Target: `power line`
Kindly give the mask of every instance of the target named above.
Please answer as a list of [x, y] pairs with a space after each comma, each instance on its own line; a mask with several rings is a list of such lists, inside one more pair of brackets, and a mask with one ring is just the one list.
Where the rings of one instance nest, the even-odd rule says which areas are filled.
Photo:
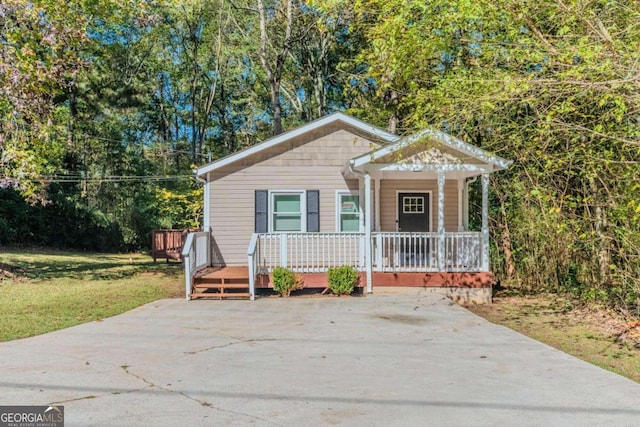
[[[54, 175], [52, 176], [42, 176], [25, 179], [25, 181], [35, 182], [54, 183], [102, 183], [111, 182], [115, 183], [124, 182], [151, 182], [172, 181], [176, 181], [193, 179], [193, 175], [159, 175], [137, 176], [129, 176], [125, 175], [115, 176], [93, 177], [82, 177], [78, 175]], [[0, 180], [13, 179], [5, 176], [0, 178]]]

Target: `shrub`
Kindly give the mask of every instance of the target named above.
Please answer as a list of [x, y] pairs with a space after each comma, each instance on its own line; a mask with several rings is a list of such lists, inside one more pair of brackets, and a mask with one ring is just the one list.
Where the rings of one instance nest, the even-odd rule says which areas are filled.
[[289, 297], [291, 292], [295, 290], [303, 288], [303, 281], [302, 276], [284, 267], [276, 267], [273, 271], [273, 282], [274, 290], [279, 293], [283, 297]]
[[358, 274], [355, 268], [348, 266], [337, 267], [329, 268], [328, 273], [329, 288], [330, 288], [332, 292], [338, 295], [351, 294], [358, 280]]

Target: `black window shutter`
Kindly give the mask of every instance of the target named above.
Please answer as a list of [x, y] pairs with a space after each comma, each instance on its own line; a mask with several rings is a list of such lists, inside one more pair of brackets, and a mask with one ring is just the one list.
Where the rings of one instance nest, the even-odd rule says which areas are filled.
[[268, 233], [268, 190], [255, 190], [255, 233]]
[[307, 190], [306, 194], [307, 206], [307, 232], [320, 232], [319, 215], [319, 190]]

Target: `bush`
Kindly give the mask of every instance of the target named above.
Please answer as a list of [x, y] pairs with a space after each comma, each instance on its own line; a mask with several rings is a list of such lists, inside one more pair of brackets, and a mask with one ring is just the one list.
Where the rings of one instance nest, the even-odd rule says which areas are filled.
[[348, 266], [341, 266], [339, 267], [329, 268], [328, 273], [329, 288], [330, 288], [332, 292], [338, 295], [351, 294], [353, 291], [358, 279], [358, 274], [355, 268]]
[[274, 290], [279, 293], [283, 297], [289, 297], [291, 292], [295, 290], [303, 288], [303, 280], [301, 276], [286, 268], [282, 267], [276, 267], [273, 271], [273, 282]]

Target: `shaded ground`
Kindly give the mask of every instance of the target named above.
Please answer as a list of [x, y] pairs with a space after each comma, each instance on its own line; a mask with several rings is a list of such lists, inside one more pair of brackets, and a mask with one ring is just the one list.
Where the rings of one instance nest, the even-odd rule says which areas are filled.
[[561, 295], [551, 294], [532, 296], [498, 296], [494, 298], [494, 304], [485, 306], [473, 306], [468, 309], [494, 323], [506, 326], [524, 334], [582, 359], [640, 382], [640, 321], [599, 305], [581, 303]]

